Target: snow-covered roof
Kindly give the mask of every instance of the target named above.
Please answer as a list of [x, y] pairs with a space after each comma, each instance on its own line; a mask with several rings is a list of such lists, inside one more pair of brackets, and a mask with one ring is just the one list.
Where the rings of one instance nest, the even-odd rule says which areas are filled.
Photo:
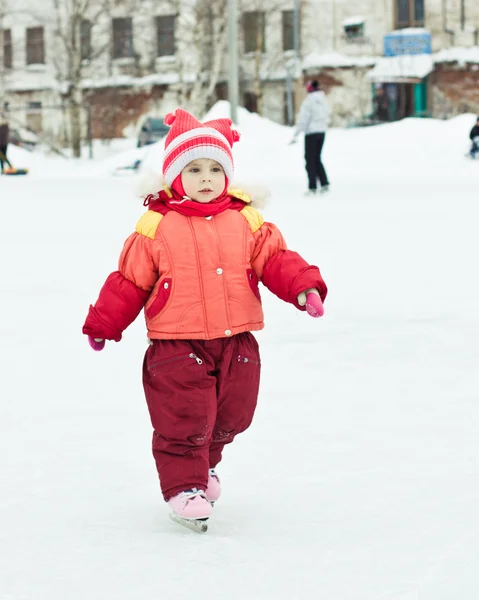
[[[179, 83], [179, 77], [177, 73], [171, 73], [161, 74], [157, 73], [141, 77], [136, 77], [125, 75], [94, 79], [84, 79], [81, 86], [85, 89], [89, 89], [113, 87], [146, 87], [154, 85], [170, 85]], [[195, 74], [188, 74], [183, 77], [183, 80], [189, 83], [195, 81]]]
[[428, 54], [420, 54], [418, 55], [405, 55], [390, 57], [381, 57], [373, 69], [368, 74], [368, 78], [377, 82], [391, 82], [400, 81], [406, 79], [422, 79], [434, 70], [434, 64], [432, 55]]
[[343, 21], [342, 23], [344, 27], [351, 27], [360, 25], [364, 23], [365, 21], [365, 17], [363, 16], [354, 16], [348, 18], [344, 20]]
[[324, 68], [358, 67], [365, 67], [372, 66], [377, 63], [378, 58], [369, 56], [347, 56], [337, 52], [327, 53], [312, 52], [305, 56], [302, 63], [303, 69]]
[[426, 29], [424, 28], [403, 28], [405, 29], [401, 29], [393, 31], [389, 33], [388, 32], [388, 36], [396, 36], [400, 37], [411, 36], [415, 36], [427, 34], [431, 33]]
[[473, 63], [479, 64], [479, 46], [473, 46], [471, 47], [453, 47], [442, 50], [433, 55], [434, 63], [451, 63], [455, 62], [462, 63]]

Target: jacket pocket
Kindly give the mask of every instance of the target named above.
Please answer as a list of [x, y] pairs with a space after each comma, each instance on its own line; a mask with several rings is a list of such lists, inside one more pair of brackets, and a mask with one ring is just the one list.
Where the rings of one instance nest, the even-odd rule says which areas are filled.
[[249, 269], [248, 268], [247, 273], [248, 282], [252, 291], [255, 295], [259, 302], [261, 302], [261, 298], [259, 288], [258, 286], [259, 284], [258, 276], [257, 275], [253, 269]]
[[172, 279], [168, 278], [163, 280], [158, 289], [156, 297], [151, 304], [147, 310], [146, 315], [148, 319], [152, 319], [159, 314], [166, 304], [169, 298], [171, 290], [171, 285]]

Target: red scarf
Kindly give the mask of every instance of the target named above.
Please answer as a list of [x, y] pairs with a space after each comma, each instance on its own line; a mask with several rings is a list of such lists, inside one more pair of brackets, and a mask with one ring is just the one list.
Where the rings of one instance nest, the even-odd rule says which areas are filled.
[[150, 210], [164, 214], [172, 210], [186, 216], [199, 216], [203, 217], [216, 215], [228, 209], [233, 209], [239, 211], [244, 208], [245, 203], [227, 194], [227, 183], [222, 194], [215, 199], [207, 203], [203, 203], [197, 202], [186, 197], [181, 181], [180, 174], [174, 181], [170, 190], [171, 196], [163, 189], [156, 194], [151, 194], [146, 197], [144, 203]]

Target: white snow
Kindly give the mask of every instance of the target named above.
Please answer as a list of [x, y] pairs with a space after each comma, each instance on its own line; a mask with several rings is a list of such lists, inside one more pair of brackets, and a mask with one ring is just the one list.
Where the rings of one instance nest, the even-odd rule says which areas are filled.
[[305, 70], [317, 68], [333, 68], [356, 67], [366, 67], [373, 66], [379, 59], [379, 57], [361, 56], [347, 56], [338, 52], [323, 53], [317, 52], [311, 52], [304, 57], [302, 64], [302, 68]]
[[424, 28], [403, 28], [405, 29], [400, 29], [390, 32], [387, 36], [405, 37], [412, 36], [416, 36], [420, 35], [429, 34], [430, 32]]
[[[116, 157], [72, 162], [11, 148], [12, 162], [32, 169], [28, 177], [0, 177], [1, 324], [0, 433], [0, 600], [143, 600], [150, 598], [229, 600], [476, 600], [479, 596], [479, 498], [478, 377], [479, 287], [477, 280], [479, 163], [464, 158], [475, 114], [444, 121], [414, 119], [365, 129], [330, 130], [323, 155], [333, 185], [330, 194], [312, 199], [301, 196], [306, 186], [302, 144], [288, 146], [292, 130], [240, 111], [241, 140], [235, 151], [238, 177], [267, 183], [274, 195], [263, 215], [280, 227], [290, 246], [321, 269], [330, 289], [324, 317], [315, 321], [263, 290], [266, 329], [257, 336], [262, 350], [263, 373], [258, 409], [252, 427], [227, 448], [219, 468], [225, 490], [203, 537], [171, 523], [160, 494], [150, 450], [151, 428], [141, 385], [141, 367], [146, 344], [143, 318], [138, 318], [119, 344], [109, 343], [102, 353], [93, 353], [80, 331], [87, 311], [109, 272], [115, 269], [119, 250], [145, 208], [132, 192], [136, 180], [110, 176], [113, 167], [145, 152], [134, 148]], [[160, 169], [161, 143], [149, 148], [144, 167]], [[226, 116], [228, 104], [220, 103], [209, 116]]]
[[349, 27], [364, 24], [365, 20], [365, 16], [354, 16], [345, 19], [342, 22], [343, 27]]
[[434, 63], [449, 63], [456, 62], [465, 64], [466, 63], [479, 64], [479, 46], [474, 46], [470, 47], [453, 47], [441, 50], [434, 55]]
[[392, 82], [407, 78], [421, 79], [432, 73], [434, 66], [432, 55], [428, 54], [419, 54], [417, 55], [403, 55], [391, 57], [383, 57], [379, 59], [375, 66], [366, 76], [373, 81], [383, 81]]

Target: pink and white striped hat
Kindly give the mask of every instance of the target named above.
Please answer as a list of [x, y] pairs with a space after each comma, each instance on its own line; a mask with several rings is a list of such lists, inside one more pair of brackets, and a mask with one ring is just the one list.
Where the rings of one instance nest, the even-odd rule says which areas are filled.
[[166, 184], [170, 186], [183, 169], [193, 160], [203, 158], [208, 158], [216, 161], [222, 166], [229, 181], [232, 180], [234, 168], [232, 149], [233, 143], [239, 141], [240, 137], [239, 133], [231, 127], [232, 121], [226, 118], [216, 119], [201, 124], [193, 115], [182, 109], [177, 109], [174, 113], [167, 114], [163, 122], [171, 127], [165, 139], [165, 152], [163, 162], [163, 174]]

